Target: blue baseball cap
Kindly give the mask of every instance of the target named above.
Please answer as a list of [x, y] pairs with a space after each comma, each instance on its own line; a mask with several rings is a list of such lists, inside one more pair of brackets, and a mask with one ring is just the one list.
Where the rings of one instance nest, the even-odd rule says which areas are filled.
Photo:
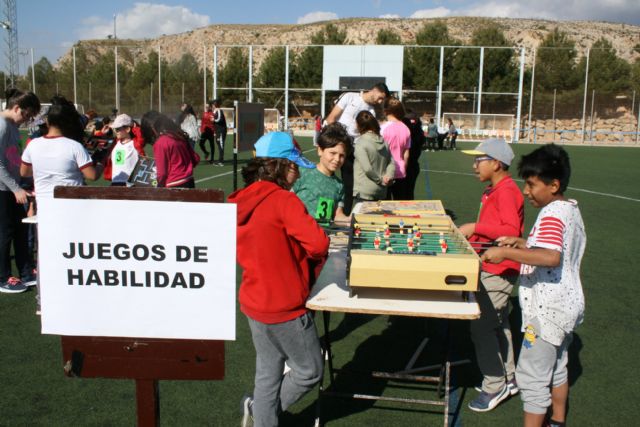
[[271, 132], [260, 137], [254, 146], [256, 151], [256, 157], [281, 158], [287, 159], [295, 163], [301, 167], [312, 169], [316, 167], [314, 163], [305, 158], [300, 151], [295, 145], [293, 139], [289, 133], [283, 132]]

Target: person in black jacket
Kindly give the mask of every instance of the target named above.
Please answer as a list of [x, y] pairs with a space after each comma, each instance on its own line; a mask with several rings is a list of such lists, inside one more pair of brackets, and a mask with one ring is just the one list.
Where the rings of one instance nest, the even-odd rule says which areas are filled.
[[422, 126], [422, 122], [415, 112], [408, 109], [406, 114], [402, 121], [409, 128], [411, 136], [411, 145], [409, 151], [409, 159], [406, 168], [405, 188], [406, 194], [408, 200], [414, 200], [415, 196], [414, 194], [415, 186], [420, 170], [419, 158], [422, 152], [426, 139]]

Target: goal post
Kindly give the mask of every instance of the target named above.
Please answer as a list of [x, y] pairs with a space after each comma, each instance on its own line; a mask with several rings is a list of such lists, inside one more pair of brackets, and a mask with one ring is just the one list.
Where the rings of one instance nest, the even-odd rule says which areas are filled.
[[490, 138], [501, 138], [510, 143], [513, 141], [515, 116], [511, 114], [487, 114], [483, 113], [479, 114], [473, 113], [443, 113], [442, 120], [442, 126], [446, 127], [449, 118], [452, 120], [458, 132], [458, 140], [482, 140]]

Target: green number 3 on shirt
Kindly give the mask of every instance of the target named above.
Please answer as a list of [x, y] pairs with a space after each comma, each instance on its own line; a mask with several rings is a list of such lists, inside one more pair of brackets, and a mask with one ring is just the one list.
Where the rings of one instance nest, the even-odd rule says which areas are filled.
[[332, 218], [334, 204], [334, 200], [329, 198], [319, 197], [315, 215], [316, 219], [326, 220]]
[[125, 151], [123, 150], [118, 149], [115, 153], [115, 164], [118, 165], [124, 165], [125, 161]]

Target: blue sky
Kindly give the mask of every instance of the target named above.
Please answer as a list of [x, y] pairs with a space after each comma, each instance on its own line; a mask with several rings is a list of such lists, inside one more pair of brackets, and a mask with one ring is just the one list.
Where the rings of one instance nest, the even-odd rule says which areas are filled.
[[[558, 20], [600, 20], [640, 25], [640, 0], [455, 0], [446, 1], [432, 0], [351, 0], [297, 1], [267, 0], [263, 1], [229, 0], [136, 1], [113, 0], [94, 2], [71, 0], [22, 0], [18, 2], [18, 42], [21, 53], [19, 60], [21, 74], [30, 63], [29, 49], [34, 48], [35, 61], [45, 55], [54, 63], [76, 40], [104, 38], [113, 32], [113, 15], [116, 15], [116, 30], [119, 38], [144, 38], [187, 31], [191, 29], [213, 24], [286, 24], [307, 23], [322, 20], [353, 17], [428, 18], [454, 16], [478, 16], [524, 18], [540, 18]], [[5, 69], [6, 59], [4, 53], [0, 58], [0, 68]]]

